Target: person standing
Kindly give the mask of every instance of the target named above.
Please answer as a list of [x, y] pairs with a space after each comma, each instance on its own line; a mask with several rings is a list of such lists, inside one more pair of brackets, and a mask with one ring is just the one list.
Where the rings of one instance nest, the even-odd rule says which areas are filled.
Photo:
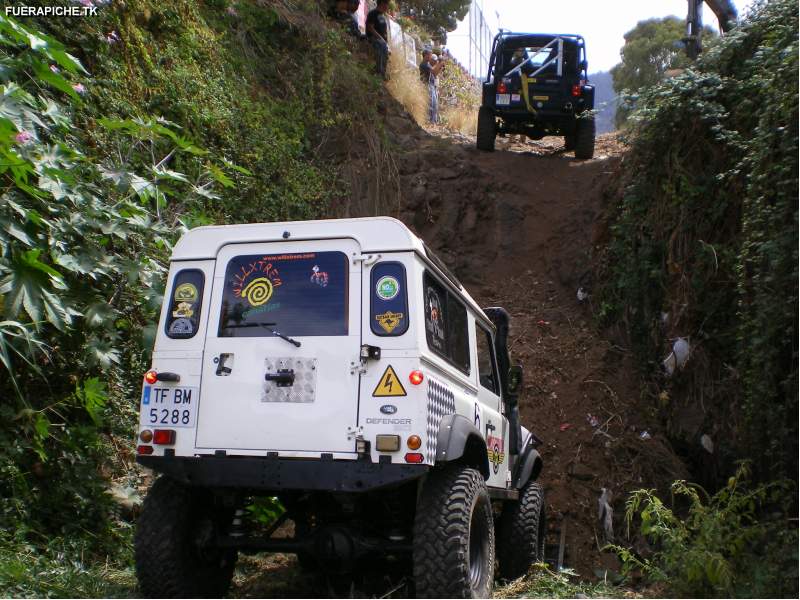
[[389, 0], [378, 0], [376, 8], [370, 11], [367, 16], [366, 23], [366, 33], [376, 52], [376, 68], [377, 72], [384, 80], [388, 79], [386, 69], [390, 52], [389, 47], [389, 26], [386, 14], [389, 7]]
[[421, 81], [427, 85], [429, 98], [429, 121], [433, 124], [438, 124], [439, 120], [438, 109], [438, 77], [444, 67], [445, 60], [437, 60], [437, 56], [428, 48], [423, 51], [423, 60], [419, 66]]

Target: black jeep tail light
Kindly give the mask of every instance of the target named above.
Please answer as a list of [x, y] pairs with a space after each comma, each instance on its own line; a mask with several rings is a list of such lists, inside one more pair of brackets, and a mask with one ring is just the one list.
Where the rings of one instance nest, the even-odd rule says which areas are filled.
[[582, 91], [582, 86], [579, 84], [575, 84], [572, 86], [572, 90], [571, 92], [573, 97], [578, 97], [581, 95]]

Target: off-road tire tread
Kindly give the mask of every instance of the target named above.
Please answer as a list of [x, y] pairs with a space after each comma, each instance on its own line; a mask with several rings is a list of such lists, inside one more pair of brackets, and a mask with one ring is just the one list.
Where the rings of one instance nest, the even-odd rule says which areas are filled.
[[585, 160], [591, 159], [594, 155], [596, 126], [594, 118], [591, 117], [579, 119], [576, 125], [575, 141], [574, 150], [576, 159]]
[[440, 471], [431, 473], [425, 483], [415, 519], [414, 534], [413, 572], [416, 597], [425, 598], [472, 598], [469, 568], [469, 538], [470, 514], [473, 498], [483, 495], [485, 502], [476, 509], [485, 511], [485, 517], [488, 521], [489, 543], [489, 558], [487, 568], [486, 589], [476, 593], [474, 597], [489, 597], [494, 576], [495, 548], [492, 508], [484, 480], [478, 470], [461, 465], [451, 465]]
[[224, 596], [229, 589], [235, 565], [235, 553], [227, 560], [225, 565], [217, 566], [192, 558], [187, 544], [192, 535], [192, 504], [200, 494], [166, 476], [161, 476], [151, 488], [144, 502], [142, 512], [137, 520], [134, 543], [136, 573], [141, 594], [146, 598], [212, 598]]
[[540, 513], [545, 510], [544, 491], [540, 483], [530, 482], [521, 490], [519, 501], [505, 503], [498, 525], [498, 544], [499, 572], [502, 579], [513, 580], [525, 575], [534, 563], [544, 560], [545, 531], [540, 531]]
[[479, 150], [491, 152], [495, 150], [496, 130], [496, 121], [492, 110], [487, 107], [483, 106], [479, 108], [476, 141], [476, 145]]

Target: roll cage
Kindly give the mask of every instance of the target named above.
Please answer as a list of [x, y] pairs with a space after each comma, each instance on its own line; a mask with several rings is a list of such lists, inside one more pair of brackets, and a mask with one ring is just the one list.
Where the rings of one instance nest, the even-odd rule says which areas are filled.
[[[573, 44], [579, 51], [578, 72], [584, 80], [588, 79], [587, 74], [586, 48], [584, 37], [574, 34], [539, 34], [500, 32], [494, 38], [489, 63], [489, 68], [486, 81], [492, 81], [496, 75], [497, 59], [498, 51], [512, 44], [514, 48], [530, 47], [535, 52], [508, 71], [502, 74], [504, 78], [518, 72], [527, 64], [532, 62], [533, 58], [543, 51], [550, 51], [551, 56], [527, 76], [533, 77], [555, 65], [557, 77], [562, 77], [564, 68], [565, 44]], [[552, 55], [553, 48], [557, 50], [556, 54]]]

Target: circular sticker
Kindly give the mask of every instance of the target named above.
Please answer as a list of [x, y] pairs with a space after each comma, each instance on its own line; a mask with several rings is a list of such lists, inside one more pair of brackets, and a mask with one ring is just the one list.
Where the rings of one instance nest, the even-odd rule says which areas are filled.
[[267, 277], [261, 277], [253, 280], [248, 283], [241, 292], [241, 296], [247, 300], [251, 306], [259, 306], [264, 304], [271, 298], [273, 291], [273, 284]]
[[178, 302], [187, 302], [191, 303], [196, 301], [198, 297], [198, 291], [195, 285], [188, 283], [184, 283], [177, 286], [174, 295], [174, 300]]
[[389, 301], [395, 298], [399, 292], [399, 282], [395, 277], [389, 276], [384, 276], [379, 279], [376, 286], [376, 295], [383, 300]]

